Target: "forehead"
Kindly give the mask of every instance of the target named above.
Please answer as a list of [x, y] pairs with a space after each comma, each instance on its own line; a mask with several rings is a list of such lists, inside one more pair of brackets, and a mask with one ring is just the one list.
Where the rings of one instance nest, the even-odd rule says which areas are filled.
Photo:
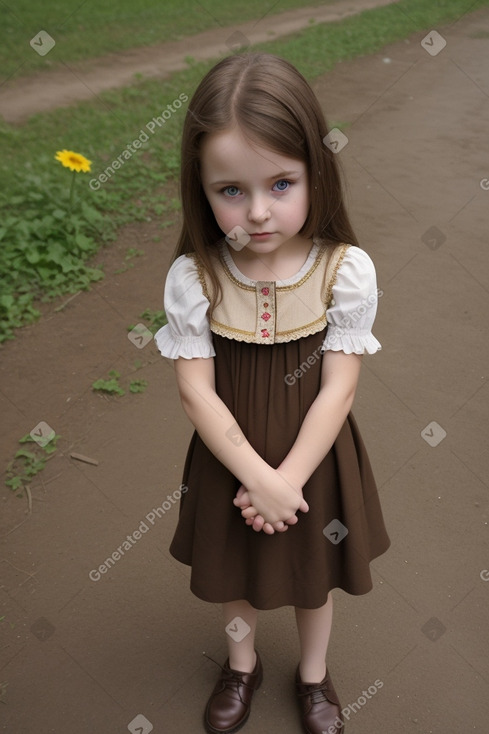
[[205, 135], [201, 145], [201, 159], [202, 175], [205, 180], [215, 176], [224, 177], [234, 177], [251, 174], [261, 178], [270, 177], [280, 172], [293, 169], [302, 172], [306, 169], [304, 163], [298, 159], [267, 149], [249, 141], [237, 127], [232, 130]]

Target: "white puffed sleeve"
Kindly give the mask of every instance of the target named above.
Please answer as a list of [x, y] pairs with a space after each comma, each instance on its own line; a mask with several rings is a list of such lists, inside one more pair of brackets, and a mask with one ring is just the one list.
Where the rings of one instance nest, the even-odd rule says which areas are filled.
[[209, 358], [215, 356], [209, 324], [206, 314], [209, 302], [203, 293], [196, 265], [193, 258], [182, 255], [175, 260], [168, 273], [165, 285], [164, 298], [164, 307], [168, 323], [157, 331], [154, 337], [157, 346], [162, 355], [171, 359], [182, 357], [186, 359], [197, 358]]
[[366, 252], [356, 246], [350, 246], [347, 251], [337, 273], [336, 281], [332, 289], [333, 299], [331, 305], [326, 313], [329, 326], [322, 348], [322, 352], [329, 350], [360, 354], [368, 353], [372, 354], [381, 349], [381, 345], [371, 332], [376, 315], [378, 298], [381, 293], [377, 288], [376, 274], [374, 264]]

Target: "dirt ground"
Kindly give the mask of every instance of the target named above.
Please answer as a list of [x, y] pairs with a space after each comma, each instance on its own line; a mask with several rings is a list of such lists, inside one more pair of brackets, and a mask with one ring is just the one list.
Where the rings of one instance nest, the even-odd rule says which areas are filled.
[[[372, 56], [343, 64], [313, 84], [330, 120], [348, 121], [348, 143], [339, 153], [348, 181], [348, 201], [361, 243], [375, 260], [381, 296], [375, 332], [384, 350], [365, 360], [354, 409], [370, 454], [393, 547], [373, 564], [374, 590], [361, 598], [335, 590], [335, 618], [328, 662], [343, 707], [348, 709], [347, 734], [457, 734], [462, 731], [486, 734], [489, 711], [488, 599], [489, 595], [487, 428], [489, 347], [484, 321], [489, 306], [487, 232], [489, 169], [486, 152], [489, 117], [489, 12], [486, 8], [428, 34], [419, 33]], [[1, 364], [2, 466], [15, 453], [18, 439], [44, 421], [61, 436], [58, 451], [32, 485], [32, 509], [6, 489], [0, 490], [2, 509], [0, 715], [3, 731], [28, 733], [202, 732], [202, 713], [219, 669], [201, 653], [223, 661], [226, 647], [219, 606], [198, 601], [188, 590], [189, 569], [175, 561], [167, 551], [176, 522], [176, 504], [151, 523], [147, 517], [178, 489], [191, 428], [179, 405], [171, 363], [159, 356], [153, 342], [139, 349], [127, 338], [127, 328], [144, 309], [162, 306], [163, 285], [179, 223], [165, 229], [158, 220], [125, 228], [115, 246], [99, 256], [109, 275], [90, 292], [45, 307], [42, 319], [3, 347]], [[246, 731], [263, 734], [301, 731], [292, 689], [298, 646], [291, 608], [260, 613], [257, 643], [266, 670]], [[127, 395], [106, 398], [91, 391], [91, 382], [117, 368]], [[93, 573], [129, 536], [134, 542], [106, 574]], [[116, 274], [129, 246], [145, 250], [126, 273]], [[126, 385], [135, 377], [148, 380], [146, 393], [130, 394]], [[98, 460], [96, 467], [69, 458], [73, 450]]]

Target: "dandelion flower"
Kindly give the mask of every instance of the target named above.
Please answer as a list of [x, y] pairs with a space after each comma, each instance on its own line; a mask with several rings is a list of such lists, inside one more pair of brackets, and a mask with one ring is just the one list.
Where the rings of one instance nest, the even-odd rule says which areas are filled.
[[75, 172], [89, 172], [91, 169], [91, 164], [92, 162], [80, 154], [65, 149], [61, 151], [57, 151], [55, 158], [57, 160], [64, 166]]

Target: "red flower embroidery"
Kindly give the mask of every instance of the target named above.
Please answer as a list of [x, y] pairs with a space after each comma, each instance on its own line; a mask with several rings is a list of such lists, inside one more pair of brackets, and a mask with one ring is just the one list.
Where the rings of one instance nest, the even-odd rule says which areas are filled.
[[268, 287], [264, 287], [261, 289], [261, 293], [265, 296], [269, 295], [269, 289]]
[[271, 315], [270, 313], [266, 312], [262, 314], [261, 317], [263, 320], [268, 321], [270, 319]]
[[267, 329], [262, 329], [261, 332], [263, 338], [266, 338], [270, 336], [270, 335]]

